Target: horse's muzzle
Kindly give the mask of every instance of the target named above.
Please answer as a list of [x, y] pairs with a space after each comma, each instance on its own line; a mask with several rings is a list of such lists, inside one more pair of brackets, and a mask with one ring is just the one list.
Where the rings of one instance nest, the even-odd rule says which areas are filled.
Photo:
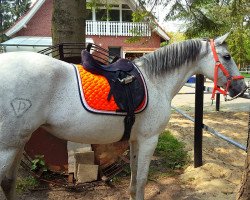
[[229, 87], [229, 96], [233, 98], [237, 96], [238, 97], [239, 97], [243, 96], [246, 91], [248, 88], [244, 80], [234, 80], [236, 81], [232, 81], [230, 86]]

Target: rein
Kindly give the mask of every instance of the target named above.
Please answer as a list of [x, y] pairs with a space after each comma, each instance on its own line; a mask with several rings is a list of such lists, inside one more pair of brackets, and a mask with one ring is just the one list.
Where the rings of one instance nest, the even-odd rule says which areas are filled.
[[[228, 71], [224, 66], [219, 60], [218, 55], [215, 48], [214, 40], [212, 39], [210, 39], [211, 51], [212, 49], [214, 59], [215, 61], [214, 79], [214, 87], [212, 92], [212, 96], [211, 99], [214, 100], [215, 95], [216, 91], [217, 91], [224, 95], [225, 99], [225, 101], [229, 101], [234, 99], [238, 97], [244, 93], [247, 89], [248, 88], [243, 89], [239, 94], [235, 96], [231, 99], [226, 99], [229, 87], [232, 81], [233, 80], [237, 80], [244, 79], [244, 76], [231, 76]], [[226, 76], [227, 80], [226, 88], [224, 89], [220, 88], [217, 84], [218, 82], [218, 70], [220, 69], [222, 71], [225, 76]]]

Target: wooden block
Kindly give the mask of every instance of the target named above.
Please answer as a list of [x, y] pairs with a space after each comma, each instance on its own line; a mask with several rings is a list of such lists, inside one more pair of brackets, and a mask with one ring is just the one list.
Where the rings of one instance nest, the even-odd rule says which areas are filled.
[[81, 164], [92, 164], [93, 166], [94, 162], [95, 157], [94, 159], [94, 153], [93, 151], [89, 151], [89, 152], [80, 153], [76, 152], [75, 155], [75, 157], [76, 163]]
[[76, 152], [81, 153], [92, 151], [91, 145], [90, 147], [84, 147], [78, 148], [74, 151]]
[[68, 178], [68, 182], [69, 184], [73, 184], [74, 182], [74, 173], [69, 173]]
[[67, 148], [68, 152], [72, 152], [71, 151], [75, 152], [90, 151], [92, 150], [91, 145], [89, 144], [76, 143], [68, 141], [67, 144]]
[[76, 161], [75, 160], [74, 154], [69, 156], [68, 157], [68, 173], [75, 173], [76, 172], [75, 165]]
[[[76, 143], [68, 141], [67, 143], [68, 155], [68, 173], [72, 173], [76, 174], [77, 172], [77, 166], [78, 162], [76, 162], [75, 155], [76, 152], [83, 152], [81, 153], [92, 151], [91, 145], [88, 144]], [[87, 158], [83, 160], [86, 160], [86, 164], [94, 164], [94, 158], [93, 158], [89, 155], [87, 155]], [[81, 155], [79, 159], [81, 160]]]
[[70, 174], [71, 173], [75, 173], [76, 171], [75, 166], [76, 168], [75, 164], [68, 164], [68, 173]]
[[76, 181], [77, 179], [77, 183], [82, 183], [89, 182], [97, 180], [98, 172], [98, 165], [81, 164], [79, 164], [78, 167]]

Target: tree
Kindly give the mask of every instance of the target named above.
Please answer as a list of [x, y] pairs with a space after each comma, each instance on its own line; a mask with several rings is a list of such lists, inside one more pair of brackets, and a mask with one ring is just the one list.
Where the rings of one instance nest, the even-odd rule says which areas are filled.
[[144, 5], [150, 5], [149, 11], [155, 9], [157, 4], [161, 4], [170, 7], [169, 11], [166, 16], [166, 20], [180, 20], [184, 22], [182, 26], [185, 26], [185, 34], [187, 38], [202, 37], [213, 37], [221, 35], [230, 30], [232, 30], [231, 36], [228, 41], [229, 47], [235, 60], [239, 65], [239, 66], [243, 66], [250, 63], [250, 44], [250, 13], [249, 0], [184, 0], [139, 0], [140, 3]]
[[[85, 41], [85, 29], [86, 7], [86, 0], [63, 0], [57, 1], [59, 0], [53, 0], [53, 4], [52, 25], [52, 37], [53, 45], [55, 45], [61, 43], [84, 43]], [[80, 53], [80, 50], [72, 50], [72, 53]]]
[[0, 43], [8, 38], [2, 33], [6, 30], [14, 23], [29, 9], [31, 4], [31, 0], [0, 0]]
[[[239, 200], [249, 200], [250, 194], [250, 137], [248, 137], [247, 145], [248, 143], [247, 152], [247, 158], [246, 158], [244, 170], [241, 183], [241, 186], [238, 192], [236, 199]], [[250, 124], [249, 122], [248, 129], [248, 134], [250, 134]], [[250, 112], [249, 114], [249, 121], [250, 119]]]
[[14, 2], [12, 11], [13, 13], [13, 18], [15, 22], [18, 18], [19, 18], [30, 8], [31, 4], [31, 0], [15, 0], [12, 2]]

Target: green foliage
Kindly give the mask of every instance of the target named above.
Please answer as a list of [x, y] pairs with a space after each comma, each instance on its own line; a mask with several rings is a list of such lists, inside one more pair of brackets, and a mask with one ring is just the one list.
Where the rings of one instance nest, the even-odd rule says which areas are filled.
[[166, 41], [160, 43], [160, 47], [163, 47], [168, 45], [169, 43]]
[[94, 8], [98, 8], [98, 5], [102, 2], [99, 0], [91, 0], [88, 2], [86, 2], [86, 7], [88, 8], [92, 8], [90, 9]]
[[146, 18], [150, 16], [150, 13], [149, 12], [145, 10], [140, 10], [139, 9], [135, 10], [132, 14], [132, 21], [135, 22], [141, 22], [146, 20]]
[[[132, 14], [132, 20], [133, 22], [137, 22], [148, 21], [149, 18], [150, 20], [150, 13], [144, 10], [139, 10], [139, 9], [135, 11]], [[133, 34], [133, 36], [126, 39], [125, 42], [128, 43], [135, 43], [141, 41], [142, 38], [141, 35], [145, 34], [137, 27], [134, 28], [129, 31]]]
[[14, 22], [18, 20], [18, 18], [24, 14], [29, 8], [31, 4], [31, 0], [0, 0], [0, 42], [1, 42], [7, 39], [3, 34], [3, 32], [11, 26]]
[[126, 39], [125, 38], [125, 43], [131, 43], [129, 44], [134, 43], [141, 41], [142, 37], [138, 35], [130, 37]]
[[185, 29], [185, 35], [189, 38], [198, 38], [207, 37], [214, 38], [232, 30], [232, 34], [228, 40], [229, 49], [234, 59], [238, 65], [243, 67], [250, 64], [250, 11], [249, 0], [195, 0], [191, 1], [169, 0], [164, 1], [148, 0], [143, 1], [139, 0], [139, 1], [150, 6], [156, 4], [154, 3], [163, 4], [170, 8], [165, 18], [167, 20], [179, 20], [184, 22], [183, 26]]
[[241, 75], [242, 75], [246, 78], [250, 78], [250, 74], [245, 73], [241, 73]]
[[22, 193], [28, 190], [29, 189], [31, 189], [37, 187], [39, 184], [38, 180], [31, 176], [28, 176], [28, 177], [20, 179], [17, 179], [17, 186], [16, 184], [17, 193], [21, 194]]
[[187, 39], [186, 35], [184, 33], [180, 32], [168, 32], [169, 37], [170, 35], [171, 41], [170, 39], [170, 44], [183, 41]]
[[184, 148], [184, 143], [183, 143], [179, 141], [168, 131], [164, 131], [160, 136], [159, 139], [158, 144], [156, 148], [155, 153], [156, 156], [160, 156], [160, 161], [164, 167], [165, 166], [166, 168], [175, 169], [179, 169], [181, 168], [187, 163], [188, 159], [188, 155]]
[[31, 169], [33, 171], [37, 171], [35, 172], [39, 171], [44, 172], [48, 171], [48, 170], [45, 163], [44, 156], [45, 155], [36, 155], [34, 160], [32, 160], [32, 164]]

